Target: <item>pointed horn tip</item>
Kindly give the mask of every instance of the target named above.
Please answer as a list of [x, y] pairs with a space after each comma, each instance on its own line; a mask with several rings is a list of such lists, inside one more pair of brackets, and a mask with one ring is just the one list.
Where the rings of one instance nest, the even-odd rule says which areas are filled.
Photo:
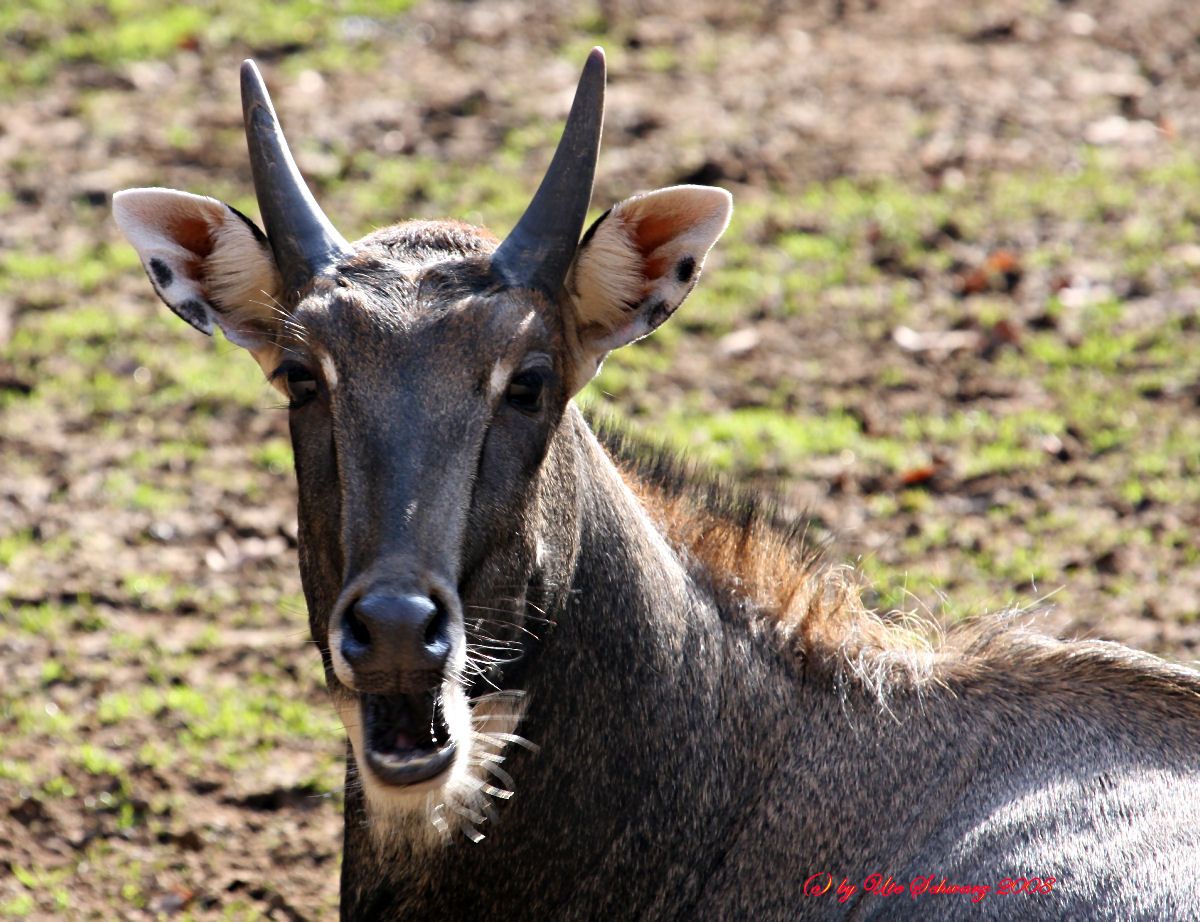
[[242, 64], [240, 70], [243, 113], [248, 129], [251, 121], [265, 117], [267, 127], [277, 120], [266, 83], [253, 59], [246, 59]]
[[261, 73], [255, 61], [250, 58], [246, 58], [242, 63], [240, 67], [240, 74], [243, 84], [249, 81], [263, 83]]
[[600, 46], [596, 46], [589, 53], [584, 66], [581, 80], [586, 80], [593, 75], [602, 82], [606, 82], [606, 61], [604, 51]]

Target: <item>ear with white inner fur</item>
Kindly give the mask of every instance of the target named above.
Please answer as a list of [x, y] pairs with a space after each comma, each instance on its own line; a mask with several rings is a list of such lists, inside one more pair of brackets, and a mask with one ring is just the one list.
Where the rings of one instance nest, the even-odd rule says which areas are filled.
[[616, 205], [594, 223], [582, 239], [567, 279], [567, 288], [575, 314], [570, 324], [577, 351], [573, 390], [577, 391], [594, 376], [609, 351], [648, 335], [673, 314], [694, 286], [708, 251], [727, 227], [732, 209], [732, 197], [726, 190], [704, 186], [677, 186], [633, 196]]
[[113, 213], [118, 226], [137, 251], [156, 292], [172, 311], [199, 331], [211, 336], [215, 325], [221, 328], [227, 339], [250, 350], [263, 366], [275, 350], [270, 332], [280, 326], [276, 306], [282, 293], [281, 278], [268, 242], [261, 230], [240, 212], [215, 199], [162, 188], [145, 188], [120, 191], [113, 196]]

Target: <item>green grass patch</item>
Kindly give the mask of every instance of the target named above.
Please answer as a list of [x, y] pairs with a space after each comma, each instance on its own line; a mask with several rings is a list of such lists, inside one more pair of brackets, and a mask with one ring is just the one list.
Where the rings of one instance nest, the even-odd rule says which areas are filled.
[[271, 5], [250, 7], [232, 0], [210, 0], [188, 5], [164, 5], [145, 0], [29, 0], [0, 9], [0, 35], [6, 37], [0, 47], [0, 85], [14, 89], [44, 83], [64, 64], [87, 62], [114, 69], [133, 61], [167, 59], [187, 50], [202, 49], [210, 54], [229, 47], [251, 50], [289, 50], [309, 56], [319, 62], [353, 65], [369, 53], [378, 30], [408, 10], [413, 0], [336, 0], [327, 4], [316, 0], [285, 0]]
[[294, 465], [292, 446], [289, 439], [282, 438], [273, 438], [251, 449], [251, 457], [256, 466], [272, 473], [279, 474], [290, 472]]
[[711, 415], [683, 408], [645, 425], [635, 421], [632, 426], [646, 437], [718, 470], [743, 474], [784, 470], [814, 458], [837, 456], [846, 463], [863, 463], [887, 472], [901, 471], [920, 456], [919, 451], [891, 439], [870, 437], [864, 433], [858, 420], [844, 413], [835, 411], [825, 415], [795, 414], [766, 407], [751, 407]]

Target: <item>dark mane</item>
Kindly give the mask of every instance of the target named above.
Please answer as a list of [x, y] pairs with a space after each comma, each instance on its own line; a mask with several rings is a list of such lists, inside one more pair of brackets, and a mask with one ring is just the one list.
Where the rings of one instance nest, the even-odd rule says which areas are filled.
[[810, 520], [785, 514], [777, 497], [769, 492], [744, 488], [707, 468], [702, 464], [678, 455], [664, 444], [657, 444], [635, 435], [611, 416], [586, 412], [585, 416], [599, 439], [622, 471], [676, 500], [687, 497], [717, 519], [748, 530], [763, 525], [795, 548], [811, 567], [817, 565], [824, 554], [824, 544], [811, 541]]
[[625, 480], [699, 584], [709, 587], [727, 620], [755, 619], [776, 622], [798, 653], [841, 650], [850, 634], [878, 631], [892, 638], [892, 625], [862, 606], [858, 584], [847, 569], [827, 562], [823, 544], [812, 540], [808, 519], [784, 515], [775, 496], [734, 486], [698, 463], [683, 459], [663, 446], [641, 439], [608, 417], [592, 415], [588, 419]]
[[626, 481], [699, 584], [709, 587], [726, 620], [757, 620], [775, 628], [782, 647], [803, 662], [810, 677], [814, 666], [842, 682], [850, 680], [883, 700], [895, 692], [934, 684], [958, 689], [1016, 682], [1037, 695], [1056, 690], [1068, 695], [1122, 689], [1164, 716], [1181, 706], [1200, 718], [1200, 677], [1193, 671], [1111, 642], [1060, 640], [1035, 629], [1037, 612], [1024, 609], [985, 614], [947, 626], [911, 612], [876, 613], [863, 605], [859, 579], [848, 568], [827, 562], [824, 545], [812, 542], [807, 519], [784, 516], [773, 496], [731, 486], [702, 467], [634, 435], [611, 418], [589, 413], [589, 422]]

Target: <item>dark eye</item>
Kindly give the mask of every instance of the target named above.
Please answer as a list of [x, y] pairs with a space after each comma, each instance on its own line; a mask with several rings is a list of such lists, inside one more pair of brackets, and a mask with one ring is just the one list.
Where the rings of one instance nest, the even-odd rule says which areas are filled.
[[296, 409], [306, 404], [317, 395], [317, 382], [314, 376], [304, 365], [294, 361], [285, 361], [271, 374], [271, 380], [283, 379], [289, 399], [289, 409]]
[[546, 380], [546, 371], [539, 369], [529, 369], [518, 373], [511, 379], [506, 394], [506, 401], [516, 409], [529, 414], [537, 413], [541, 409], [543, 392]]

